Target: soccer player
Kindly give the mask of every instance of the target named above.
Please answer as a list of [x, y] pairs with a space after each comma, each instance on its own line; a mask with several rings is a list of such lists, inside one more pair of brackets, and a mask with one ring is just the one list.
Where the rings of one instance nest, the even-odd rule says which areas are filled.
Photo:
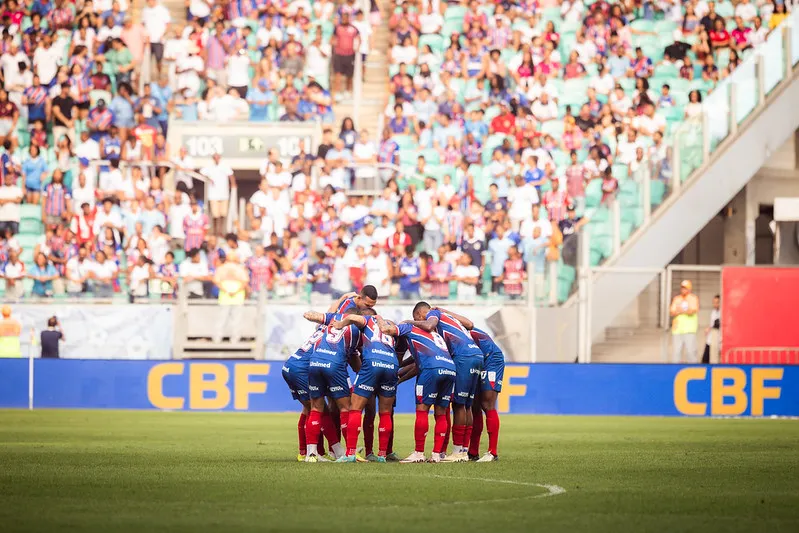
[[414, 428], [415, 442], [415, 451], [400, 463], [418, 463], [425, 462], [425, 442], [429, 427], [429, 410], [434, 405], [435, 428], [433, 452], [429, 462], [441, 462], [445, 444], [444, 440], [447, 430], [446, 411], [450, 404], [456, 377], [455, 365], [449, 355], [447, 345], [437, 332], [429, 332], [406, 323], [397, 325], [391, 324], [378, 317], [377, 321], [382, 333], [403, 338], [407, 341], [408, 348], [413, 356], [414, 367], [403, 373], [403, 381], [416, 375], [416, 419]]
[[374, 311], [370, 309], [364, 309], [362, 315], [347, 314], [341, 320], [330, 323], [332, 327], [343, 329], [353, 324], [361, 330], [361, 345], [362, 363], [355, 380], [350, 406], [347, 434], [347, 455], [337, 462], [354, 462], [362, 460], [356, 455], [358, 439], [361, 427], [363, 410], [368, 404], [373, 396], [377, 396], [379, 419], [379, 445], [377, 462], [385, 463], [389, 438], [393, 425], [391, 414], [396, 394], [398, 378], [398, 363], [393, 337], [384, 334], [379, 330]]
[[[293, 354], [287, 359], [282, 368], [282, 375], [290, 390], [293, 398], [299, 401], [303, 406], [298, 422], [298, 432], [299, 448], [298, 461], [305, 461], [307, 446], [305, 435], [306, 431], [305, 427], [310, 411], [310, 397], [308, 391], [308, 375], [309, 363], [312, 351], [324, 334], [324, 326], [320, 324], [306, 342]], [[330, 410], [326, 409], [323, 414], [322, 429], [324, 435], [330, 444], [341, 440], [336, 433], [336, 426], [331, 416]], [[340, 302], [335, 302], [328, 310], [329, 314], [335, 312]], [[320, 443], [324, 442], [320, 439]]]
[[336, 313], [343, 313], [353, 308], [360, 311], [366, 309], [372, 309], [376, 304], [379, 296], [376, 288], [372, 285], [365, 285], [359, 293], [351, 292], [341, 296], [336, 303]]
[[[351, 325], [339, 330], [329, 324], [344, 317], [340, 314], [324, 313], [310, 311], [303, 314], [306, 319], [326, 326], [323, 334], [312, 351], [309, 363], [308, 384], [311, 410], [306, 425], [306, 462], [319, 462], [324, 460], [318, 453], [317, 444], [322, 427], [325, 395], [333, 398], [338, 408], [342, 430], [346, 427], [349, 415], [350, 401], [350, 386], [346, 364], [359, 364], [352, 357], [357, 348], [360, 332], [356, 326]], [[344, 455], [345, 451], [337, 440], [331, 447], [338, 458]]]
[[452, 437], [454, 448], [453, 453], [444, 458], [444, 462], [468, 462], [468, 445], [470, 441], [473, 421], [471, 407], [479, 385], [479, 380], [483, 365], [484, 355], [462, 324], [450, 314], [434, 309], [426, 302], [418, 302], [412, 311], [414, 320], [409, 323], [428, 332], [436, 331], [444, 340], [455, 365], [456, 375], [454, 394]]
[[[471, 337], [478, 345], [485, 356], [483, 369], [481, 376], [480, 389], [473, 405], [473, 428], [469, 445], [469, 458], [478, 462], [490, 462], [498, 460], [497, 450], [500, 424], [499, 416], [496, 408], [498, 393], [501, 391], [505, 365], [504, 355], [501, 349], [485, 331], [475, 327], [472, 321], [463, 316], [442, 308], [437, 308], [443, 312], [449, 314], [462, 323], [466, 329], [470, 331]], [[482, 412], [485, 412], [485, 423], [489, 439], [488, 452], [479, 458], [479, 450], [481, 435], [483, 427]]]

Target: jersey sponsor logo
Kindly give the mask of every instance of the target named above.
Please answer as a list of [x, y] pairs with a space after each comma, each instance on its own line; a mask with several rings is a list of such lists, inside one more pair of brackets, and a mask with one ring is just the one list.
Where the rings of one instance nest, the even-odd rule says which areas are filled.
[[357, 384], [356, 388], [364, 390], [370, 392], [374, 392], [374, 387], [360, 383], [362, 384]]
[[302, 389], [295, 390], [297, 391], [291, 390], [296, 394], [307, 394], [308, 392]]
[[438, 369], [438, 373], [439, 375], [443, 375], [456, 376], [456, 372], [452, 370], [446, 369]]
[[451, 362], [451, 359], [447, 357], [441, 356], [435, 356], [435, 359], [436, 361]]
[[[335, 351], [319, 348], [318, 348], [314, 351], [317, 353], [321, 353], [331, 355], [337, 355], [339, 354]], [[313, 362], [312, 364], [311, 362], [311, 366], [314, 366]]]
[[424, 389], [423, 385], [416, 385], [416, 394], [417, 400], [421, 402], [423, 395]]
[[311, 385], [309, 385], [309, 390], [314, 391], [319, 391], [319, 388], [315, 386]]
[[388, 392], [391, 392], [396, 390], [396, 386], [386, 385], [381, 385], [380, 389]]
[[308, 366], [314, 367], [331, 368], [331, 363], [324, 363], [311, 361]]
[[289, 357], [291, 358], [299, 360], [302, 360], [302, 357], [296, 354], [293, 354]]
[[468, 397], [469, 395], [469, 393], [465, 391], [461, 392], [458, 392], [458, 397]]
[[372, 367], [376, 367], [380, 368], [391, 369], [391, 370], [395, 369], [395, 365], [389, 363], [385, 363], [377, 361], [372, 361], [371, 364]]
[[470, 368], [469, 371], [470, 374], [481, 374], [482, 371], [476, 368]]
[[437, 398], [437, 392], [435, 392], [428, 394], [428, 396], [429, 398], [433, 399]]
[[331, 392], [339, 392], [344, 390], [343, 387], [339, 386], [332, 386], [334, 387], [330, 387], [329, 390]]
[[396, 353], [392, 351], [390, 352], [385, 350], [373, 349], [372, 348], [371, 353], [376, 354], [384, 355], [386, 356], [393, 357]]
[[444, 395], [440, 398], [444, 401], [448, 401], [447, 402], [451, 401], [451, 395]]
[[477, 345], [472, 343], [468, 344], [468, 347], [471, 348], [475, 349], [479, 349]]

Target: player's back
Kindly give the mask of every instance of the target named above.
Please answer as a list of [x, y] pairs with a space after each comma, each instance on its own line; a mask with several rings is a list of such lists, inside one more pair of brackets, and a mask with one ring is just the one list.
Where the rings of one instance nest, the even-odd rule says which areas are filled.
[[427, 314], [427, 318], [434, 316], [438, 318], [437, 332], [444, 340], [453, 359], [473, 357], [483, 357], [483, 353], [474, 341], [468, 331], [459, 321], [450, 315], [437, 310], [432, 310]]
[[472, 338], [478, 345], [485, 357], [486, 361], [490, 359], [495, 359], [504, 360], [504, 355], [501, 349], [486, 332], [478, 328], [474, 327], [470, 332]]
[[379, 361], [390, 364], [397, 365], [398, 361], [397, 355], [395, 351], [395, 342], [394, 338], [381, 332], [374, 316], [365, 316], [366, 325], [361, 331], [361, 350], [363, 361]]
[[420, 371], [431, 368], [443, 368], [455, 371], [455, 365], [449, 353], [447, 345], [437, 332], [428, 332], [420, 328], [406, 324], [399, 324], [397, 327], [400, 335], [407, 340], [408, 348], [413, 356]]
[[[346, 363], [350, 353], [357, 348], [360, 332], [356, 326], [350, 325], [342, 329], [335, 328], [330, 325], [324, 327], [323, 334], [313, 351], [311, 358], [311, 366], [314, 366], [314, 361], [320, 361], [340, 363]], [[339, 314], [332, 315], [328, 314], [325, 319], [327, 323], [339, 320], [344, 317]]]
[[325, 333], [325, 326], [319, 325], [308, 339], [298, 348], [296, 352], [287, 359], [285, 366], [302, 366], [307, 367], [314, 350]]

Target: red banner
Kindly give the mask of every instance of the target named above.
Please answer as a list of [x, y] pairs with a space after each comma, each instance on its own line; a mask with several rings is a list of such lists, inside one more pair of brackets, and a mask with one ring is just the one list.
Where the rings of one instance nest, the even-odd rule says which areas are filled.
[[721, 327], [722, 338], [721, 349], [721, 362], [731, 364], [799, 364], [799, 268], [751, 267], [724, 267], [722, 272]]

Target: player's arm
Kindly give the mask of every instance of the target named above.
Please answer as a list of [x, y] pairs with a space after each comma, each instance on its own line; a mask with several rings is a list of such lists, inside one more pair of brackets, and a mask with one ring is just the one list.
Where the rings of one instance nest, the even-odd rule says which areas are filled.
[[366, 326], [366, 319], [362, 316], [350, 313], [352, 314], [345, 315], [342, 319], [334, 321], [329, 324], [336, 329], [343, 329], [348, 326], [353, 324], [362, 329]]
[[[398, 374], [399, 379], [398, 384], [400, 384], [418, 375], [419, 373], [418, 367], [414, 361], [412, 364], [401, 368]], [[413, 362], [413, 357], [409, 359]]]
[[361, 355], [357, 350], [353, 350], [350, 354], [348, 360], [349, 364], [353, 371], [357, 374], [360, 370], [362, 362]]
[[422, 321], [415, 320], [403, 322], [424, 330], [428, 332], [433, 332], [436, 328], [439, 322], [438, 318], [434, 316], [430, 316]]
[[399, 336], [399, 331], [396, 325], [390, 324], [384, 320], [381, 316], [377, 315], [376, 320], [378, 327], [383, 334], [394, 336]]
[[303, 314], [303, 316], [306, 320], [317, 323], [325, 326], [328, 322], [326, 320], [328, 316], [324, 313], [313, 311], [308, 311]]
[[474, 328], [473, 322], [469, 319], [463, 316], [453, 312], [449, 310], [444, 309], [440, 307], [435, 307], [432, 309], [436, 309], [444, 313], [448, 314], [460, 322], [466, 329], [470, 330]]

